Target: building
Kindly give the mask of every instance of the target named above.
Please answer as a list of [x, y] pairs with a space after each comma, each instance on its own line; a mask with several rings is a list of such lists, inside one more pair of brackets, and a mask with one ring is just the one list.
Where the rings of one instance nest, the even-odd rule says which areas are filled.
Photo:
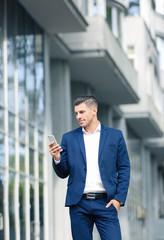
[[[63, 133], [77, 127], [77, 123], [73, 114], [72, 102], [75, 96], [83, 93], [94, 94], [97, 98], [100, 104], [99, 118], [105, 125], [121, 129], [127, 141], [131, 164], [131, 181], [126, 206], [119, 211], [123, 240], [164, 240], [164, 221], [164, 139], [163, 135], [164, 103], [164, 0], [158, 0], [129, 0], [63, 0], [50, 1], [0, 0], [0, 239], [5, 240], [39, 240], [43, 239], [70, 240], [71, 236], [68, 209], [64, 207], [67, 179], [63, 180], [57, 178], [52, 169], [51, 157], [48, 151], [48, 142], [47, 135], [53, 133], [60, 143]], [[98, 240], [99, 236], [95, 228], [94, 233], [94, 240]]]

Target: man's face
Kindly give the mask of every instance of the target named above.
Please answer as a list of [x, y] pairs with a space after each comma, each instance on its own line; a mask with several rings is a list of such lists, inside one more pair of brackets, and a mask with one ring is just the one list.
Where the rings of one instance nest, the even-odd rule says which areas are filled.
[[93, 120], [97, 113], [97, 108], [95, 107], [89, 107], [84, 103], [82, 103], [74, 107], [75, 112], [76, 116], [76, 118], [78, 122], [81, 127], [87, 127], [92, 124]]

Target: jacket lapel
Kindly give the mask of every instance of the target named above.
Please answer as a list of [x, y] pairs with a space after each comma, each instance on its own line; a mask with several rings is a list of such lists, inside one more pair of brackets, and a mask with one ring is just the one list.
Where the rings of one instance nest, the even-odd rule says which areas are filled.
[[101, 123], [101, 132], [100, 136], [99, 151], [99, 157], [98, 155], [99, 159], [100, 161], [100, 158], [104, 144], [106, 139], [107, 133], [106, 129]]
[[83, 158], [86, 163], [86, 155], [84, 141], [82, 129], [83, 128], [79, 128], [79, 132], [78, 130], [77, 135], [79, 144], [83, 157]]

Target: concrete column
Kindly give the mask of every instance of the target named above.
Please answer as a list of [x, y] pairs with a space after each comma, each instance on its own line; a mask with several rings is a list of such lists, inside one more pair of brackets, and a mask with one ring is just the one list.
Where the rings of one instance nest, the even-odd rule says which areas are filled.
[[[58, 60], [51, 60], [51, 101], [50, 105], [52, 121], [52, 134], [54, 134], [59, 144], [61, 142], [62, 134], [72, 129], [72, 119], [71, 98], [70, 75], [69, 65], [66, 61]], [[65, 203], [65, 199], [67, 186], [67, 179], [63, 180], [56, 176], [55, 172], [53, 182], [54, 182], [53, 195], [53, 202], [54, 206], [53, 221], [54, 232], [53, 239], [70, 240], [72, 239], [71, 234], [71, 230], [69, 217], [68, 208], [64, 207]]]
[[114, 121], [114, 128], [116, 128], [124, 132], [123, 133], [123, 134], [126, 142], [127, 138], [128, 140], [127, 133], [127, 128], [126, 119], [123, 117], [119, 118], [118, 119]]
[[71, 100], [70, 76], [70, 71], [68, 63], [66, 61], [58, 60], [51, 60], [51, 107], [50, 105], [52, 118], [53, 124], [52, 122], [53, 133], [54, 133], [56, 137], [58, 142], [60, 142], [63, 134], [64, 133], [71, 130], [72, 129], [72, 125], [71, 121], [72, 117]]

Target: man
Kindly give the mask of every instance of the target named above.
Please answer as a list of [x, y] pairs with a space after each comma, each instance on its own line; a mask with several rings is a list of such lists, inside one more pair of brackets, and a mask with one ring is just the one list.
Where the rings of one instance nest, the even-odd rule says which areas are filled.
[[74, 102], [74, 106], [76, 117], [80, 127], [63, 135], [61, 146], [58, 145], [53, 147], [53, 142], [49, 144], [50, 152], [53, 157], [53, 167], [57, 175], [62, 178], [69, 176], [66, 202], [66, 206], [70, 206], [70, 212], [72, 235], [74, 240], [92, 240], [92, 232], [94, 223], [95, 223], [102, 240], [121, 240], [121, 234], [118, 216], [119, 207], [125, 204], [129, 184], [130, 172], [130, 165], [126, 145], [121, 131], [103, 126], [98, 120], [97, 115], [98, 107], [97, 100], [92, 96], [83, 95], [76, 98]]

